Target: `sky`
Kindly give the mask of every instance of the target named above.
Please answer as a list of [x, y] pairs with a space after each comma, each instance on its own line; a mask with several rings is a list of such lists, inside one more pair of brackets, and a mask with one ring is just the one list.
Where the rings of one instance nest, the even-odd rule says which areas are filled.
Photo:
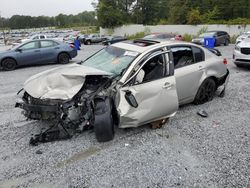
[[77, 14], [86, 10], [89, 11], [94, 9], [91, 4], [92, 0], [0, 0], [0, 13], [2, 17], [8, 18], [16, 14], [20, 15], [41, 16], [39, 15], [50, 16], [55, 16], [61, 13], [66, 14]]

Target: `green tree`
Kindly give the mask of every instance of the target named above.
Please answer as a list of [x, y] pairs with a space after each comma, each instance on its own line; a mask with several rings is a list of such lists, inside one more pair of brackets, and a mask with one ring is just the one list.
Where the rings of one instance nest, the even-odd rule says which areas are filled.
[[188, 12], [187, 17], [187, 24], [196, 25], [201, 23], [202, 22], [201, 17], [201, 16], [200, 12], [198, 8], [194, 9], [192, 9], [192, 10]]

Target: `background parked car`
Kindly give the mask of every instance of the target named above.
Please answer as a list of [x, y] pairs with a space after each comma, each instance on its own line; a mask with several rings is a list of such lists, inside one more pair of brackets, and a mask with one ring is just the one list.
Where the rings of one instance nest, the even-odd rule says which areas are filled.
[[245, 32], [239, 36], [236, 40], [236, 44], [240, 43], [241, 42], [247, 38], [250, 38], [250, 31], [246, 32]]
[[153, 39], [158, 39], [173, 40], [178, 40], [182, 41], [183, 39], [181, 35], [176, 35], [172, 33], [153, 33], [151, 34], [150, 34], [144, 37], [143, 39], [150, 39], [148, 40]]
[[62, 36], [60, 39], [58, 36], [59, 35], [49, 35], [41, 34], [38, 34], [31, 36], [28, 38], [22, 39], [17, 41], [20, 43], [29, 42], [27, 41], [42, 39], [52, 39], [60, 41], [64, 41], [63, 40]]
[[127, 40], [127, 38], [126, 37], [118, 36], [109, 36], [111, 37], [106, 37], [108, 38], [101, 43], [104, 45], [108, 45], [123, 41]]
[[182, 35], [176, 35], [175, 38], [175, 40], [183, 41], [183, 39]]
[[48, 39], [44, 39], [42, 40], [37, 40], [29, 41], [25, 43], [19, 45], [8, 51], [2, 52], [0, 54], [0, 67], [1, 67], [5, 70], [14, 70], [16, 67], [24, 65], [31, 65], [46, 64], [52, 62], [57, 62], [63, 64], [69, 63], [70, 59], [71, 59], [77, 56], [77, 51], [75, 50], [73, 45], [70, 45], [59, 41]]
[[226, 46], [230, 43], [230, 37], [228, 33], [224, 31], [209, 31], [207, 32], [206, 32], [198, 36], [198, 38], [196, 38], [192, 39], [192, 42], [199, 45], [204, 45], [204, 38], [213, 38], [215, 39], [215, 43], [214, 46], [218, 46], [222, 44]]
[[149, 39], [147, 40], [154, 39], [163, 39], [170, 40], [175, 38], [175, 35], [170, 33], [171, 34], [167, 33], [153, 33], [148, 35], [147, 35], [142, 39]]
[[101, 36], [98, 34], [91, 34], [86, 38], [85, 39], [84, 45], [85, 43], [85, 45], [89, 45], [93, 43], [99, 43], [107, 39], [105, 38], [107, 37]]
[[241, 42], [237, 44], [236, 44], [233, 56], [233, 58], [235, 65], [239, 67], [244, 66], [250, 66], [250, 38], [246, 38], [248, 39], [245, 39]]
[[88, 35], [86, 34], [82, 34], [84, 35], [79, 35], [79, 39], [82, 44], [85, 43], [86, 38], [88, 38]]

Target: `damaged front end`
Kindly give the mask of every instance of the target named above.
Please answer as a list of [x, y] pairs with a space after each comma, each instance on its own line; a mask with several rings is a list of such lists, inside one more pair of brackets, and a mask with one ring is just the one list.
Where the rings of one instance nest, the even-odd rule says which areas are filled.
[[74, 133], [79, 132], [79, 133], [85, 130], [93, 127], [95, 116], [94, 112], [95, 110], [95, 101], [101, 99], [105, 100], [104, 98], [108, 96], [110, 97], [114, 96], [114, 89], [112, 89], [112, 85], [113, 80], [110, 76], [106, 75], [86, 75], [84, 83], [80, 90], [70, 99], [65, 100], [59, 99], [48, 99], [36, 98], [32, 96], [24, 89], [22, 93], [15, 106], [23, 109], [23, 115], [29, 119], [34, 120], [46, 121], [53, 122], [53, 126], [49, 127], [46, 131], [36, 135], [30, 140], [30, 144], [35, 145], [39, 142], [46, 142], [60, 139], [64, 139], [71, 138]]

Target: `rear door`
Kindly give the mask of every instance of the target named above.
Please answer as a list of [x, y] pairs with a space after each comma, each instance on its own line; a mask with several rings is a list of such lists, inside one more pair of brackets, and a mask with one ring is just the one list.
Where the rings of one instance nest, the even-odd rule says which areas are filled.
[[200, 81], [203, 75], [205, 67], [205, 57], [204, 52], [202, 49], [195, 46], [183, 45], [177, 45], [179, 46], [175, 46], [171, 47], [172, 57], [174, 62], [175, 70], [176, 83], [177, 87], [177, 92], [180, 104], [183, 104], [188, 102], [192, 102], [192, 101], [198, 90], [200, 83]]
[[58, 50], [60, 49], [60, 45], [52, 40], [42, 40], [40, 41], [41, 51], [41, 56], [40, 58], [42, 62], [46, 64], [46, 63], [50, 63], [55, 62], [57, 58]]
[[225, 43], [225, 39], [224, 32], [217, 32], [217, 40], [216, 38], [217, 42], [216, 41], [217, 45], [220, 45]]
[[39, 41], [33, 41], [26, 43], [18, 48], [16, 51], [17, 51], [17, 58], [18, 64], [23, 65], [36, 64], [40, 62], [40, 50]]
[[127, 82], [125, 86], [120, 89], [117, 97], [120, 99], [117, 107], [120, 118], [120, 128], [135, 127], [154, 121], [164, 118], [169, 117], [175, 114], [178, 108], [178, 99], [176, 89], [176, 84], [174, 74], [174, 70], [171, 66], [168, 56], [168, 52], [161, 52], [156, 53], [152, 55], [143, 62], [140, 67], [130, 78]]

